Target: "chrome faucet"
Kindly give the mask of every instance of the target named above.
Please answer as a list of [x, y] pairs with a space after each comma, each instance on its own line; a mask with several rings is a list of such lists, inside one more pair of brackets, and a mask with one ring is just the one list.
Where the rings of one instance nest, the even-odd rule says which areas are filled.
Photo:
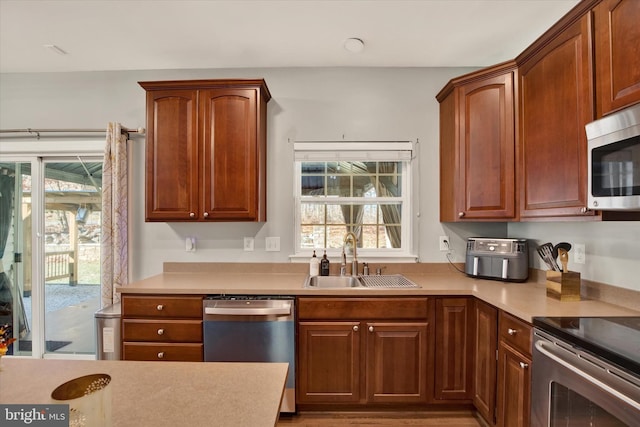
[[[346, 255], [344, 250], [347, 242], [351, 239], [353, 246], [353, 253], [352, 268], [351, 272], [352, 276], [358, 276], [357, 246], [357, 239], [356, 235], [352, 232], [346, 232], [343, 242], [342, 263], [344, 269], [346, 274]], [[341, 267], [341, 274], [344, 275], [342, 269]]]

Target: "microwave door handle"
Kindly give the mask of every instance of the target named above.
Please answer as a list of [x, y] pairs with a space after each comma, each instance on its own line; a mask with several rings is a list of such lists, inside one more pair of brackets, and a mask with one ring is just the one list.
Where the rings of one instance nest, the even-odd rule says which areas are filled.
[[618, 399], [626, 403], [637, 410], [640, 410], [640, 403], [620, 392], [616, 390], [575, 366], [575, 365], [568, 362], [545, 348], [547, 343], [539, 339], [535, 344], [535, 349], [545, 356], [553, 360], [577, 375], [583, 378], [592, 384]]

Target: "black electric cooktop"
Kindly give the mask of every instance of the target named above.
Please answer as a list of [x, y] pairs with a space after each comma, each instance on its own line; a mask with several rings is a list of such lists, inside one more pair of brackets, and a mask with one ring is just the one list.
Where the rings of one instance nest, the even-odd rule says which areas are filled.
[[619, 366], [640, 378], [640, 317], [537, 317], [532, 320], [534, 326], [561, 339]]

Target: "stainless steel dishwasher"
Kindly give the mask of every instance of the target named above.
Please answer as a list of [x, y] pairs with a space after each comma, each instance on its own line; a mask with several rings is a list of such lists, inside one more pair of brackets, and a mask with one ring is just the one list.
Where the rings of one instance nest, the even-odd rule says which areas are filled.
[[212, 295], [203, 300], [203, 326], [204, 362], [276, 362], [289, 363], [287, 382], [280, 412], [295, 412], [295, 302], [294, 297], [281, 296], [231, 295]]

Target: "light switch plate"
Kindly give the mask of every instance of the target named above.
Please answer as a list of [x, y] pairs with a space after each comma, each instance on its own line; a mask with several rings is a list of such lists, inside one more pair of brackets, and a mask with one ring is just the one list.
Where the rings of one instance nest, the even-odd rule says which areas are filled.
[[266, 237], [266, 241], [265, 245], [266, 247], [266, 251], [280, 251], [280, 237]]

